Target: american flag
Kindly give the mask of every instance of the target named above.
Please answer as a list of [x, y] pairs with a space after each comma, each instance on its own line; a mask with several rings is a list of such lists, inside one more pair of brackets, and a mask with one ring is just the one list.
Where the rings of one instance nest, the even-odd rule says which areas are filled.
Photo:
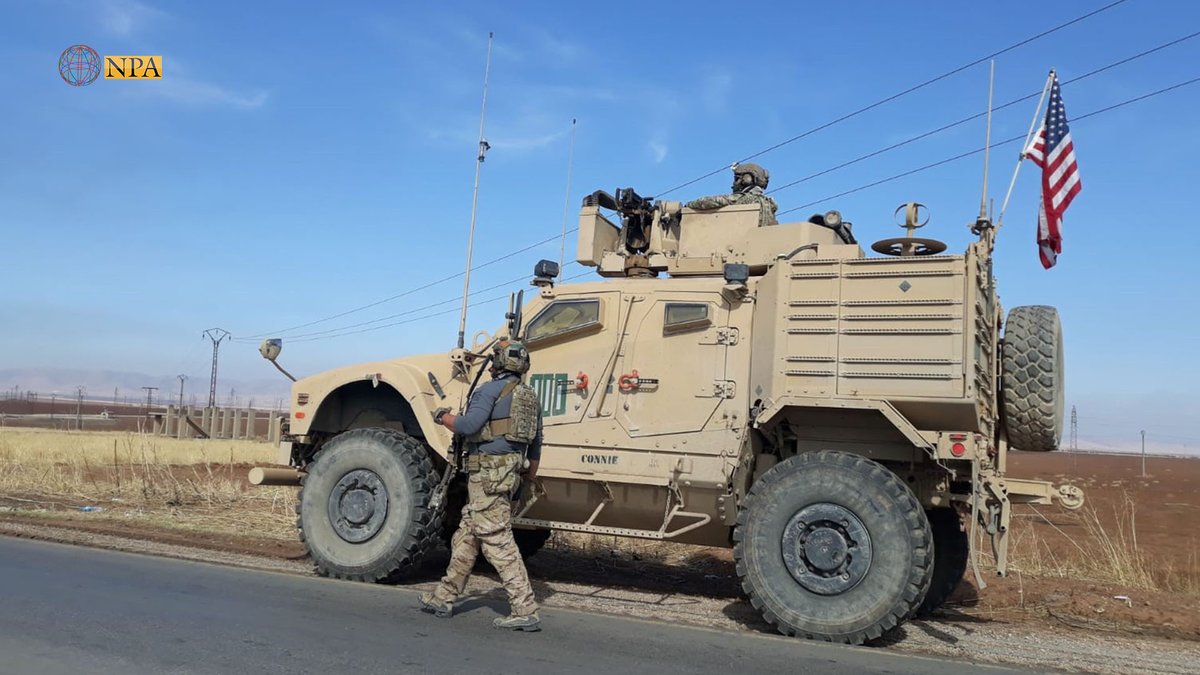
[[1031, 143], [1024, 151], [1024, 155], [1042, 168], [1042, 197], [1039, 211], [1037, 240], [1043, 267], [1048, 269], [1054, 265], [1061, 250], [1063, 215], [1075, 196], [1082, 189], [1072, 139], [1056, 74], [1052, 72], [1049, 103], [1043, 125]]

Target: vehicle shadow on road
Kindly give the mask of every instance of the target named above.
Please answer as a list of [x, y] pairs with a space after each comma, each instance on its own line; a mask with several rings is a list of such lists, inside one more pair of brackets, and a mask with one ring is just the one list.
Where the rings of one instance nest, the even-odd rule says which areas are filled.
[[[865, 643], [867, 647], [887, 648], [924, 636], [948, 645], [953, 645], [976, 631], [975, 625], [992, 623], [989, 619], [971, 615], [958, 610], [957, 607], [974, 606], [978, 601], [978, 591], [971, 582], [964, 579], [945, 607], [935, 610], [932, 615], [912, 619], [889, 631], [879, 638]], [[723, 610], [724, 615], [746, 629], [768, 634], [780, 633], [777, 628], [763, 619], [760, 613], [744, 600], [728, 604]]]

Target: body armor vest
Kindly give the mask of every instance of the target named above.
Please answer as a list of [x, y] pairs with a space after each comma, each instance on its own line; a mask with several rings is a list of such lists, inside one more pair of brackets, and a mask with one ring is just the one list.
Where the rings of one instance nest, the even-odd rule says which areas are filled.
[[502, 437], [512, 443], [527, 445], [536, 438], [540, 406], [540, 401], [535, 390], [521, 381], [507, 383], [497, 400], [497, 404], [506, 397], [512, 396], [509, 417], [489, 420], [479, 432], [467, 440], [474, 443], [483, 443]]

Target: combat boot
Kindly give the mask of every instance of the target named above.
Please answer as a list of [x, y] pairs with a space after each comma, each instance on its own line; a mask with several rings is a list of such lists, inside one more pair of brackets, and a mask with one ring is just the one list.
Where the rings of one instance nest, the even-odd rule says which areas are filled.
[[422, 593], [419, 597], [419, 602], [423, 611], [432, 612], [437, 618], [451, 618], [453, 611], [453, 604], [442, 600], [438, 598], [431, 593]]
[[494, 619], [493, 626], [498, 629], [502, 629], [532, 632], [541, 631], [539, 614], [535, 612], [531, 614], [522, 616], [512, 615]]

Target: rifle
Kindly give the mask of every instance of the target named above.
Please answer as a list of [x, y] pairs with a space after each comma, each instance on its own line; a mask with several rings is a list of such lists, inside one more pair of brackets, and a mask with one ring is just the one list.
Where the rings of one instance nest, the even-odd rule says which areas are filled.
[[[463, 470], [463, 462], [465, 461], [464, 436], [455, 433], [443, 475], [430, 496], [429, 509], [435, 514], [443, 508], [445, 499], [449, 486], [455, 475]], [[468, 407], [471, 398], [483, 374], [487, 369], [493, 357], [489, 354], [482, 363], [467, 393], [466, 399]]]

